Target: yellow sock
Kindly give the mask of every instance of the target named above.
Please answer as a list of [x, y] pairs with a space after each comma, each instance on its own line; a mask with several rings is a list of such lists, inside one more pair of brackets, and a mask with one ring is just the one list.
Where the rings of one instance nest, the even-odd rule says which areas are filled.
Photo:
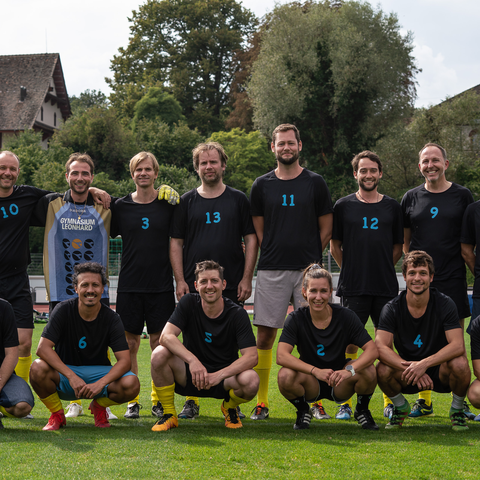
[[62, 411], [63, 413], [63, 409], [61, 401], [59, 397], [58, 392], [54, 392], [54, 393], [47, 397], [42, 399], [43, 398], [40, 399], [51, 413], [56, 413], [54, 412]]
[[384, 404], [384, 408], [388, 406], [389, 404], [393, 404], [392, 400], [387, 396], [388, 395], [383, 394]]
[[175, 409], [174, 400], [175, 386], [175, 382], [169, 386], [163, 387], [156, 387], [154, 384], [153, 387], [155, 390], [156, 394], [164, 409], [164, 414], [171, 414], [177, 417], [177, 413]]
[[230, 389], [229, 392], [230, 400], [227, 402], [224, 401], [223, 404], [226, 409], [234, 409], [239, 405], [248, 401], [235, 395], [233, 389]]
[[15, 418], [15, 416], [7, 412], [3, 406], [0, 406], [0, 412], [5, 416], [11, 418]]
[[157, 392], [156, 392], [153, 380], [151, 382], [152, 391], [151, 389], [151, 400], [153, 405], [155, 405], [157, 404], [159, 400], [158, 397]]
[[268, 407], [268, 397], [269, 377], [272, 364], [272, 349], [267, 350], [263, 350], [257, 349], [258, 357], [258, 364], [254, 369], [259, 376], [260, 381], [259, 388], [257, 396], [257, 403], [259, 404], [264, 403], [265, 406]]
[[30, 355], [26, 357], [19, 357], [18, 360], [17, 367], [16, 365], [15, 371], [16, 375], [20, 377], [26, 381], [28, 384], [29, 380], [29, 372], [32, 361], [32, 355]]
[[[358, 351], [354, 353], [345, 353], [345, 358], [354, 360], [358, 358]], [[350, 405], [348, 406], [352, 409], [353, 407], [352, 398], [351, 398], [342, 404], [346, 405]]]
[[[191, 400], [193, 400], [198, 407], [199, 403], [199, 398], [197, 397], [187, 396], [186, 399], [186, 401]], [[163, 403], [162, 404], [163, 406]]]
[[81, 399], [77, 399], [79, 400], [70, 401], [70, 404], [74, 404], [75, 403], [81, 405], [82, 405], [82, 403]]
[[419, 399], [424, 399], [427, 406], [430, 406], [432, 401], [431, 398], [431, 392], [430, 390], [427, 390], [419, 392]]
[[112, 400], [108, 397], [101, 397], [96, 399], [97, 403], [101, 406], [107, 408], [105, 407], [109, 407], [113, 405], [119, 405], [121, 404]]
[[130, 400], [132, 401], [128, 403], [139, 403], [139, 394], [132, 400]]

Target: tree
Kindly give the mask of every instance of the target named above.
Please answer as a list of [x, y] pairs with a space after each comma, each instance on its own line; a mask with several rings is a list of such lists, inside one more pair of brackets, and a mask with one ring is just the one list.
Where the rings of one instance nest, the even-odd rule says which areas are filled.
[[238, 63], [233, 61], [234, 52], [242, 48], [247, 37], [254, 31], [256, 19], [253, 13], [242, 7], [240, 3], [234, 0], [205, 0], [201, 2], [196, 0], [149, 0], [132, 13], [131, 22], [131, 35], [128, 47], [119, 49], [119, 54], [115, 56], [111, 63], [113, 78], [106, 81], [114, 91], [110, 98], [115, 107], [127, 97], [126, 90], [130, 90], [130, 94], [134, 93], [133, 85], [153, 85], [157, 82], [166, 86], [180, 103], [190, 126], [198, 126], [202, 132], [210, 132], [223, 128], [224, 109], [228, 103], [229, 88]]
[[257, 131], [247, 133], [239, 128], [235, 128], [227, 133], [223, 131], [214, 133], [207, 141], [215, 141], [220, 143], [224, 148], [229, 158], [228, 159], [225, 178], [225, 184], [242, 191], [249, 197], [252, 184], [255, 179], [271, 170], [275, 167], [275, 156], [269, 147], [269, 143], [261, 133]]
[[88, 89], [81, 93], [79, 97], [73, 96], [69, 97], [70, 103], [73, 115], [80, 113], [94, 106], [104, 107], [105, 108], [109, 106], [108, 98], [101, 91], [91, 90]]
[[414, 78], [417, 71], [412, 54], [413, 47], [411, 35], [402, 36], [395, 14], [386, 15], [380, 10], [373, 10], [369, 4], [356, 1], [330, 3], [326, 0], [322, 2], [293, 3], [276, 7], [267, 18], [258, 59], [253, 65], [248, 91], [253, 104], [255, 125], [267, 136], [278, 124], [288, 122], [297, 124], [301, 132], [303, 143], [302, 157], [308, 167], [325, 175], [335, 199], [351, 192], [354, 187], [350, 161], [354, 154], [374, 145], [389, 125], [411, 113], [416, 92]]

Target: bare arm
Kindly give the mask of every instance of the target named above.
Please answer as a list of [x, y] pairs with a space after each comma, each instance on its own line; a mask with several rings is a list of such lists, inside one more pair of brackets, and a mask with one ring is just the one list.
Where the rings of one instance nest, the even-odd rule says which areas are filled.
[[177, 300], [180, 300], [182, 296], [189, 292], [189, 288], [187, 283], [185, 281], [183, 269], [183, 251], [184, 239], [178, 238], [170, 238], [170, 260], [175, 278], [176, 284], [176, 292]]
[[461, 253], [464, 260], [469, 269], [474, 276], [475, 274], [475, 264], [476, 256], [474, 252], [475, 245], [461, 243]]
[[5, 353], [5, 357], [0, 367], [0, 393], [7, 382], [11, 376], [14, 371], [18, 361], [18, 354], [19, 346], [13, 347], [8, 347], [4, 349]]
[[256, 346], [240, 349], [241, 356], [230, 365], [216, 372], [210, 373], [207, 377], [206, 388], [209, 388], [218, 384], [225, 379], [239, 374], [256, 366], [258, 362], [258, 355]]
[[341, 268], [343, 259], [342, 241], [338, 240], [331, 239], [330, 242], [330, 248], [331, 254], [335, 260], [338, 266]]
[[375, 343], [377, 347], [380, 361], [386, 365], [391, 367], [395, 369], [403, 371], [406, 367], [402, 364], [403, 360], [393, 349], [393, 342], [394, 336], [392, 333], [382, 330], [377, 330], [375, 336]]
[[401, 257], [402, 255], [402, 250], [403, 244], [394, 244], [393, 247], [393, 265], [395, 266]]
[[264, 226], [264, 217], [262, 216], [252, 216], [252, 219], [256, 233], [257, 238], [258, 242], [258, 247], [261, 248], [263, 240]]
[[245, 264], [243, 276], [238, 286], [237, 293], [239, 301], [244, 301], [248, 299], [252, 292], [252, 282], [256, 261], [257, 260], [258, 246], [256, 234], [249, 234], [244, 237], [245, 249]]
[[89, 187], [89, 192], [92, 196], [96, 204], [102, 204], [105, 209], [110, 209], [111, 197], [106, 191], [99, 189], [95, 187]]
[[333, 212], [325, 215], [318, 217], [318, 222], [322, 247], [322, 253], [327, 246], [332, 236], [333, 226]]
[[410, 248], [411, 238], [411, 228], [404, 228], [404, 239], [403, 250], [405, 254], [409, 252]]

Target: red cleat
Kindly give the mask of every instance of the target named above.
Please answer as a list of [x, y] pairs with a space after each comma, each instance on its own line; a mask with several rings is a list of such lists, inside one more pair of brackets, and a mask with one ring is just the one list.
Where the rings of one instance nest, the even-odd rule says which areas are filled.
[[56, 412], [52, 413], [47, 424], [44, 426], [42, 430], [47, 431], [53, 431], [58, 430], [62, 427], [66, 425], [66, 420], [64, 412], [64, 410], [63, 409]]
[[105, 407], [100, 406], [95, 399], [89, 404], [89, 409], [94, 416], [95, 422], [95, 426], [101, 428], [107, 428], [111, 426], [108, 420], [108, 415]]

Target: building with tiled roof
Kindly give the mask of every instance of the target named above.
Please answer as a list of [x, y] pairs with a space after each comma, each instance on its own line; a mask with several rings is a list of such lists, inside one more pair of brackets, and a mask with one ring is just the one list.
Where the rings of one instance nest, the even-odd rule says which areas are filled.
[[24, 130], [29, 129], [43, 132], [42, 143], [45, 149], [48, 145], [48, 140], [61, 125], [61, 123], [71, 116], [71, 110], [59, 54], [6, 55], [0, 56], [0, 149], [8, 137]]

